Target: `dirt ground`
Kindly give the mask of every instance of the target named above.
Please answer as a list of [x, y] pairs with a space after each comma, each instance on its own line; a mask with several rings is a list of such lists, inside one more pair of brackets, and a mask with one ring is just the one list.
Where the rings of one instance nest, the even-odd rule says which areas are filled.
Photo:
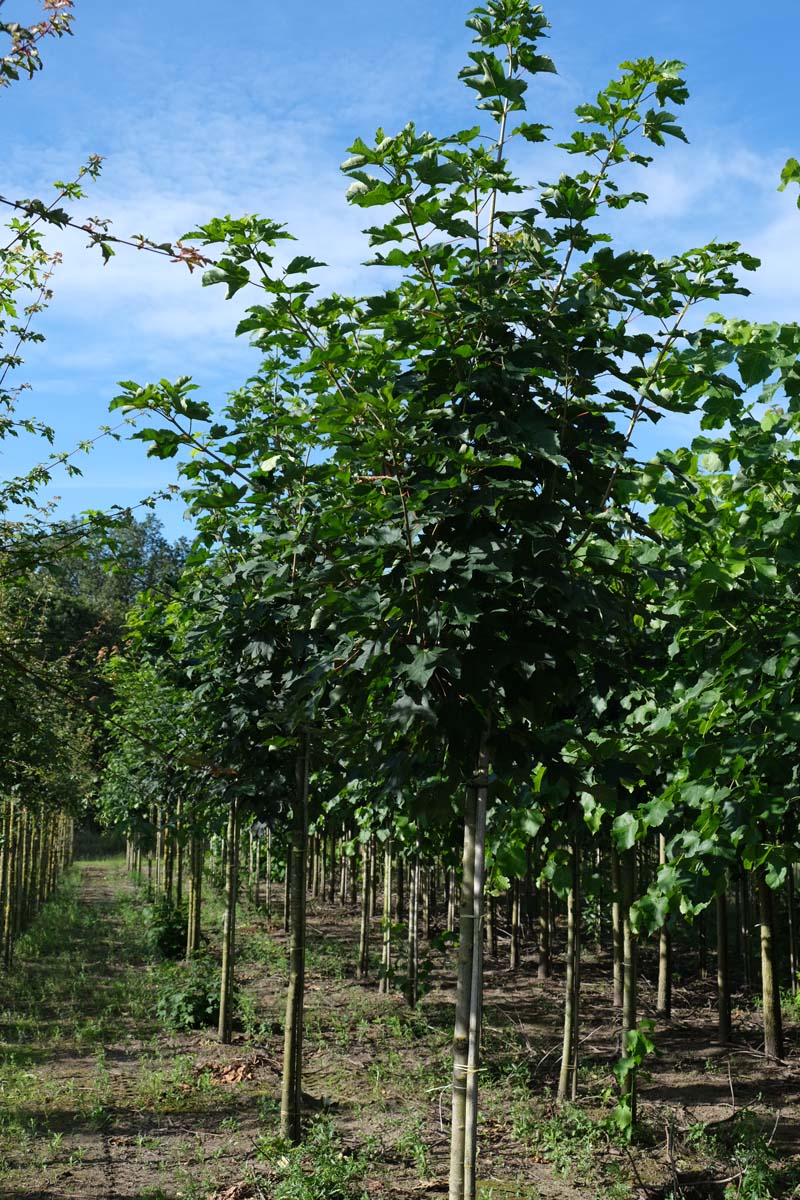
[[[304, 1070], [311, 1150], [290, 1153], [277, 1139], [285, 960], [283, 932], [250, 908], [239, 921], [240, 1021], [232, 1046], [219, 1046], [213, 1030], [175, 1034], [155, 1013], [165, 971], [142, 948], [143, 900], [115, 861], [80, 865], [76, 893], [39, 941], [24, 942], [3, 1003], [0, 1130], [0, 1197], [4, 1200], [240, 1200], [278, 1197], [304, 1200], [447, 1195], [449, 1044], [452, 1026], [452, 959], [433, 955], [432, 988], [412, 1014], [398, 993], [379, 997], [375, 983], [354, 980], [355, 913], [311, 903]], [[654, 1024], [658, 1055], [649, 1062], [639, 1095], [643, 1132], [628, 1148], [602, 1124], [611, 1108], [617, 1027], [605, 971], [589, 961], [582, 990], [582, 1063], [578, 1106], [558, 1111], [552, 1098], [559, 1063], [562, 980], [535, 981], [529, 960], [515, 973], [488, 957], [486, 973], [485, 1034], [479, 1174], [483, 1200], [600, 1200], [723, 1197], [728, 1179], [730, 1196], [800, 1196], [791, 1175], [800, 1162], [800, 1078], [796, 1026], [790, 1026], [784, 1063], [769, 1063], [760, 1052], [759, 1013], [750, 1005], [736, 1008], [734, 1045], [717, 1046], [712, 982], [676, 989], [672, 1022]], [[768, 1191], [747, 1192], [748, 1146], [783, 1176]], [[219, 904], [210, 900], [204, 928], [213, 948], [219, 929]], [[641, 1015], [655, 1019], [645, 969]]]

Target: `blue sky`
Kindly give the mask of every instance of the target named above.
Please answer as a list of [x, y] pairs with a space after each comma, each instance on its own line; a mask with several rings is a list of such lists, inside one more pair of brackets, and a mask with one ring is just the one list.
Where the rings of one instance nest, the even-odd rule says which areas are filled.
[[[470, 43], [463, 24], [469, 5], [456, 0], [309, 0], [289, 5], [268, 0], [231, 0], [223, 6], [204, 0], [137, 0], [136, 5], [76, 0], [75, 37], [44, 46], [45, 70], [0, 95], [0, 194], [14, 197], [40, 194], [94, 153], [105, 156], [103, 175], [79, 215], [110, 217], [119, 235], [143, 232], [159, 240], [171, 239], [216, 214], [257, 212], [289, 224], [304, 251], [327, 261], [329, 286], [356, 291], [365, 285], [360, 213], [347, 207], [338, 166], [353, 138], [413, 121], [441, 133], [471, 122], [470, 93], [455, 79]], [[560, 73], [537, 82], [530, 95], [531, 116], [568, 133], [573, 106], [594, 95], [624, 59], [646, 55], [684, 59], [692, 97], [681, 117], [691, 145], [674, 144], [660, 154], [645, 178], [652, 205], [626, 216], [625, 238], [631, 245], [665, 254], [715, 238], [738, 239], [764, 262], [747, 305], [727, 305], [758, 319], [796, 320], [800, 314], [800, 217], [793, 196], [776, 192], [780, 167], [790, 154], [800, 155], [797, 49], [800, 44], [800, 4], [773, 0], [761, 10], [739, 0], [675, 0], [668, 5], [617, 0], [555, 0], [544, 8], [552, 24], [548, 49]], [[27, 411], [56, 426], [58, 448], [68, 449], [110, 420], [106, 411], [119, 379], [147, 380], [191, 374], [214, 403], [243, 381], [256, 363], [252, 350], [232, 337], [239, 310], [182, 269], [137, 252], [120, 253], [105, 269], [78, 237], [64, 236], [53, 304], [40, 326], [48, 341], [31, 349], [20, 376], [33, 384], [24, 401]], [[134, 503], [153, 489], [175, 481], [174, 465], [149, 461], [141, 444], [103, 441], [82, 461], [83, 480], [56, 479], [45, 495], [61, 495], [61, 512]], [[0, 445], [5, 476], [30, 467], [40, 456], [33, 445], [7, 442]], [[557, 158], [545, 147], [531, 150], [524, 171], [533, 181], [554, 174]], [[657, 427], [662, 444], [683, 443], [693, 430], [689, 420], [673, 418]], [[34, 0], [6, 0], [3, 19], [29, 21], [38, 10]], [[179, 501], [158, 510], [171, 537], [187, 531]]]

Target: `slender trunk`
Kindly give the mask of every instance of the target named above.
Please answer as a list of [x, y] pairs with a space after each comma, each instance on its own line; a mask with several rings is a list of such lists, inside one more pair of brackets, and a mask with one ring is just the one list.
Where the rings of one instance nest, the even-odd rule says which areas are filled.
[[18, 805], [16, 800], [12, 799], [8, 801], [8, 865], [4, 900], [3, 925], [4, 964], [7, 969], [11, 966], [13, 957], [14, 919], [14, 906], [16, 865], [17, 853]]
[[396, 917], [397, 923], [402, 923], [405, 919], [405, 872], [403, 859], [398, 852], [396, 866]]
[[408, 1004], [412, 1009], [416, 1007], [419, 994], [418, 970], [419, 962], [419, 919], [420, 863], [415, 857], [409, 868], [409, 894], [408, 939], [407, 992]]
[[377, 909], [378, 875], [377, 862], [376, 840], [374, 834], [370, 842], [370, 855], [372, 864], [371, 871], [371, 877], [369, 917], [371, 922], [374, 919]]
[[422, 901], [422, 917], [426, 940], [430, 940], [432, 925], [432, 868], [427, 864], [422, 873], [422, 888], [423, 892]]
[[746, 986], [751, 986], [753, 979], [753, 956], [751, 931], [752, 925], [751, 902], [749, 873], [742, 869], [740, 878], [741, 910], [741, 934], [743, 950], [742, 954], [744, 969], [744, 981]]
[[699, 975], [701, 980], [705, 980], [708, 974], [707, 951], [707, 942], [706, 925], [705, 921], [706, 915], [704, 910], [700, 914], [697, 920], [697, 934], [699, 950]]
[[286, 853], [283, 906], [283, 922], [284, 932], [288, 934], [290, 929], [291, 895], [291, 886], [292, 888], [291, 874], [293, 867], [291, 849], [289, 846]]
[[612, 958], [613, 980], [613, 1003], [615, 1008], [622, 1009], [624, 989], [623, 978], [623, 962], [624, 958], [623, 939], [622, 906], [622, 888], [620, 862], [619, 855], [616, 848], [612, 846], [610, 853], [612, 900]]
[[392, 962], [392, 882], [393, 878], [392, 863], [392, 839], [387, 839], [384, 850], [384, 887], [382, 921], [382, 945], [381, 968], [379, 983], [379, 993], [388, 994], [391, 988]]
[[[636, 1029], [637, 1015], [636, 940], [631, 921], [631, 908], [634, 901], [635, 887], [636, 853], [634, 848], [624, 852], [621, 858], [623, 957], [623, 990], [621, 1051], [625, 1054], [627, 1034]], [[624, 1084], [624, 1093], [628, 1098], [633, 1123], [636, 1124], [636, 1071], [630, 1071], [627, 1075]]]
[[254, 878], [255, 874], [255, 840], [252, 829], [248, 829], [248, 868], [247, 891], [247, 898], [253, 903], [255, 892]]
[[202, 890], [202, 883], [204, 859], [203, 839], [195, 837], [190, 842], [190, 862], [191, 866], [190, 889], [190, 914], [187, 931], [187, 958], [199, 952], [201, 944]]
[[731, 992], [729, 970], [728, 939], [728, 913], [726, 892], [723, 891], [716, 896], [716, 922], [717, 986], [718, 1026], [719, 1043], [726, 1045], [731, 1041]]
[[475, 784], [476, 806], [475, 861], [473, 874], [472, 935], [473, 939], [469, 1039], [466, 1085], [466, 1141], [464, 1155], [464, 1200], [475, 1200], [476, 1192], [478, 1100], [483, 1001], [483, 938], [486, 827], [488, 799], [488, 753], [484, 742], [479, 755]]
[[361, 914], [358, 961], [356, 974], [358, 979], [367, 979], [369, 972], [370, 901], [372, 889], [371, 882], [371, 840], [369, 844], [362, 844], [362, 891]]
[[176, 846], [177, 863], [176, 878], [176, 903], [179, 909], [183, 901], [183, 823], [182, 819], [183, 813], [183, 801], [179, 799], [177, 807], [177, 823]]
[[[657, 1001], [657, 1013], [668, 1021], [671, 1017], [672, 983], [671, 976], [672, 954], [672, 942], [671, 935], [665, 923], [661, 927], [659, 934], [659, 963]], [[666, 840], [663, 834], [659, 836], [659, 865], [663, 866], [666, 862]]]
[[792, 995], [796, 995], [798, 988], [798, 958], [797, 935], [795, 907], [795, 896], [794, 863], [790, 862], [788, 866], [786, 882], [786, 892], [789, 966], [790, 972], [790, 986]]
[[12, 811], [12, 801], [6, 800], [3, 805], [3, 837], [0, 861], [0, 895], [2, 899], [2, 912], [3, 916], [2, 925], [3, 957], [4, 964], [8, 967], [8, 953], [9, 949], [7, 941], [10, 926], [7, 917], [10, 894], [11, 846]]
[[329, 891], [328, 898], [331, 905], [335, 903], [337, 888], [337, 839], [335, 834], [331, 832], [330, 847], [330, 861], [329, 884]]
[[489, 911], [488, 916], [490, 953], [493, 959], [497, 960], [498, 956], [498, 932], [497, 897], [493, 895], [489, 899]]
[[577, 844], [573, 843], [571, 855], [572, 863], [572, 880], [567, 902], [567, 925], [566, 970], [564, 1009], [562, 1057], [557, 1096], [557, 1102], [562, 1103], [569, 1098], [576, 1099], [577, 1093], [580, 968], [580, 852]]
[[534, 900], [535, 892], [533, 876], [533, 845], [529, 841], [526, 847], [526, 863], [524, 897], [522, 908], [522, 915], [526, 936], [531, 939], [534, 935]]
[[254, 876], [252, 896], [252, 902], [255, 908], [259, 906], [261, 891], [261, 862], [262, 858], [261, 849], [261, 836], [254, 838]]
[[459, 933], [458, 969], [453, 1050], [453, 1070], [449, 1200], [475, 1200], [475, 1162], [477, 1119], [477, 1090], [479, 1063], [482, 996], [484, 848], [487, 795], [487, 754], [482, 746], [475, 779], [465, 790], [464, 835]]
[[265, 867], [265, 908], [267, 921], [271, 921], [272, 909], [272, 834], [271, 827], [267, 827], [267, 834], [266, 856]]
[[227, 845], [227, 855], [225, 865], [225, 909], [223, 930], [220, 997], [218, 1035], [221, 1043], [230, 1044], [232, 1037], [233, 999], [233, 987], [235, 964], [235, 926], [238, 883], [238, 858], [239, 850], [238, 827], [238, 802], [235, 798], [230, 801], [228, 822]]
[[455, 869], [451, 867], [447, 870], [446, 879], [447, 902], [446, 919], [446, 931], [452, 934], [455, 930], [456, 910], [456, 886]]
[[296, 761], [296, 794], [292, 815], [291, 848], [292, 865], [291, 876], [291, 921], [289, 955], [289, 977], [286, 1005], [280, 1123], [281, 1136], [295, 1144], [300, 1143], [302, 1132], [302, 1057], [305, 957], [306, 901], [305, 881], [307, 856], [309, 745], [307, 734], [303, 734], [299, 742]]
[[[350, 893], [349, 898], [351, 907], [355, 909], [358, 903], [358, 883], [359, 873], [356, 868], [355, 860], [353, 860], [350, 870], [349, 883]], [[367, 852], [366, 846], [362, 845], [360, 851], [362, 859]]]
[[551, 900], [549, 886], [543, 883], [539, 890], [539, 904], [538, 923], [537, 976], [540, 980], [549, 979], [551, 972]]
[[511, 884], [511, 910], [510, 967], [513, 972], [519, 968], [521, 957], [521, 914], [522, 888], [519, 879], [514, 879]]
[[774, 932], [774, 913], [773, 892], [766, 882], [763, 871], [759, 870], [757, 876], [760, 927], [762, 994], [765, 1053], [768, 1058], [783, 1059], [783, 1038], [780, 1002], [778, 966]]

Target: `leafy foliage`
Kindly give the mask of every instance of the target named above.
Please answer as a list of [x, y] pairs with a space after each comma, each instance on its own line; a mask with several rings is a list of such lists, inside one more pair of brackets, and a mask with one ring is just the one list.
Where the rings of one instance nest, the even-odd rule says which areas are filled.
[[179, 1030], [199, 1029], [214, 1025], [219, 1021], [220, 969], [208, 955], [199, 955], [184, 963], [176, 963], [161, 969], [161, 980], [155, 1006], [156, 1015], [166, 1026]]

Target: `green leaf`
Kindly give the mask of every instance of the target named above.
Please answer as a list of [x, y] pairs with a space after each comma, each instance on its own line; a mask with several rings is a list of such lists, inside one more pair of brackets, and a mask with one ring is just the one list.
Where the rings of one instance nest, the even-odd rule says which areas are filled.
[[312, 269], [325, 266], [326, 264], [309, 256], [300, 255], [293, 258], [284, 270], [286, 274], [304, 273]]
[[616, 817], [612, 826], [612, 835], [618, 849], [624, 851], [632, 849], [640, 836], [640, 824], [639, 819], [634, 812], [625, 812]]

